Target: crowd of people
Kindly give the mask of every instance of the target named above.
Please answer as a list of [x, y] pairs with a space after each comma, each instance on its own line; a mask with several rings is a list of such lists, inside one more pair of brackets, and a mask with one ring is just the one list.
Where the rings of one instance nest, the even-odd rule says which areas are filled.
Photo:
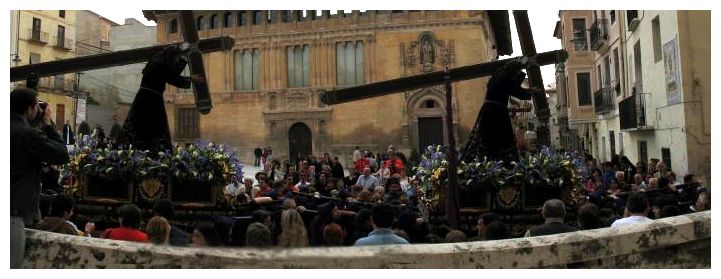
[[698, 183], [693, 175], [685, 175], [682, 183], [671, 184], [675, 179], [672, 171], [666, 169], [662, 161], [652, 160], [653, 168], [644, 168], [641, 163], [629, 167], [629, 163], [604, 162], [601, 169], [595, 167], [597, 162], [589, 157], [587, 161], [588, 176], [585, 185], [588, 201], [573, 214], [567, 214], [568, 207], [559, 199], [552, 199], [545, 202], [541, 210], [544, 223], [527, 229], [523, 234], [514, 233], [501, 213], [488, 212], [478, 217], [475, 231], [454, 230], [447, 226], [431, 226], [420, 215], [417, 207], [418, 179], [406, 176], [406, 165], [393, 146], [389, 146], [385, 155], [376, 160], [369, 152], [360, 152], [350, 169], [351, 174], [346, 176], [338, 158], [325, 153], [319, 160], [313, 156], [299, 158], [296, 164], [281, 166], [279, 160], [272, 160], [263, 171], [256, 173], [255, 180], [246, 177], [242, 182], [226, 186], [225, 193], [236, 197], [246, 210], [241, 216], [220, 216], [209, 222], [190, 227], [176, 221], [172, 202], [160, 199], [153, 209], [153, 216], [144, 223], [140, 208], [131, 204], [121, 206], [117, 211], [119, 223], [118, 227], [95, 232], [93, 224], [88, 222], [82, 231], [69, 221], [72, 214], [72, 200], [64, 195], [58, 196], [58, 203], [35, 228], [63, 233], [176, 246], [214, 247], [293, 247], [460, 242], [536, 236], [644, 222], [650, 220], [710, 209], [710, 192]]

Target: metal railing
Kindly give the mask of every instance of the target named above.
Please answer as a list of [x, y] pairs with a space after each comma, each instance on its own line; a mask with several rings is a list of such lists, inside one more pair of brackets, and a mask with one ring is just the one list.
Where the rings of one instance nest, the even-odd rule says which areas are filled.
[[37, 43], [47, 44], [49, 39], [49, 34], [46, 32], [42, 32], [38, 30], [34, 29], [28, 29], [27, 35], [26, 39]]
[[620, 129], [622, 130], [642, 128], [648, 126], [646, 114], [648, 106], [647, 103], [647, 96], [650, 93], [637, 93], [619, 102], [619, 115]]
[[608, 38], [607, 29], [607, 19], [596, 19], [591, 26], [590, 30], [591, 44], [591, 50], [597, 50], [606, 42]]
[[64, 37], [54, 36], [54, 41], [53, 45], [54, 47], [63, 49], [67, 50], [71, 50], [73, 46], [74, 42], [74, 40], [65, 38]]
[[594, 93], [594, 99], [595, 113], [598, 115], [603, 115], [612, 112], [614, 109], [614, 103], [615, 103], [613, 91], [614, 91], [612, 87], [606, 87], [600, 89]]

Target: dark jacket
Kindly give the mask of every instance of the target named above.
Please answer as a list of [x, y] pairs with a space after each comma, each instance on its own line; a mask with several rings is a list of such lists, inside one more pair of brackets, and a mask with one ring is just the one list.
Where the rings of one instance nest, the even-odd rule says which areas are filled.
[[169, 237], [169, 244], [173, 246], [187, 246], [190, 242], [190, 234], [186, 232], [174, 225], [171, 225], [171, 229]]
[[547, 220], [544, 224], [530, 228], [528, 232], [527, 236], [536, 236], [549, 235], [570, 232], [579, 230], [576, 228], [557, 221], [549, 221]]
[[11, 216], [24, 217], [26, 225], [31, 226], [39, 216], [39, 194], [41, 190], [41, 183], [40, 183], [42, 163], [55, 164], [63, 164], [69, 161], [68, 151], [61, 138], [53, 126], [44, 126], [40, 129], [31, 127], [22, 115], [11, 113], [10, 141], [11, 159], [10, 165], [11, 169]]

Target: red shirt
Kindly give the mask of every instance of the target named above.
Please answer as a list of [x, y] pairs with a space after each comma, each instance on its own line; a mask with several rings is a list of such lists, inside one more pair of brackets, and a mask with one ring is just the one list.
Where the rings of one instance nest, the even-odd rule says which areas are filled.
[[[404, 169], [404, 165], [402, 161], [399, 159], [395, 159], [393, 160], [389, 159], [384, 162], [384, 167], [389, 169], [391, 175], [395, 174], [400, 173], [400, 171]], [[393, 164], [395, 168], [391, 168], [391, 163]]]
[[149, 242], [147, 235], [139, 230], [131, 228], [123, 227], [119, 227], [117, 228], [113, 228], [105, 230], [101, 237], [107, 239], [128, 241], [141, 242]]
[[364, 171], [362, 170], [366, 167], [369, 167], [370, 169], [370, 163], [368, 159], [366, 158], [362, 158], [354, 162], [354, 166], [355, 170], [361, 173]]

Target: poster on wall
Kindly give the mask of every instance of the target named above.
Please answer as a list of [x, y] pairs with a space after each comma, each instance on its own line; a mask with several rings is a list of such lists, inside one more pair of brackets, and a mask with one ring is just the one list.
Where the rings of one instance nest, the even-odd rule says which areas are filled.
[[663, 54], [665, 73], [665, 85], [667, 97], [667, 104], [669, 105], [679, 103], [681, 100], [681, 94], [680, 73], [677, 48], [677, 39], [674, 35], [673, 39], [663, 45]]

